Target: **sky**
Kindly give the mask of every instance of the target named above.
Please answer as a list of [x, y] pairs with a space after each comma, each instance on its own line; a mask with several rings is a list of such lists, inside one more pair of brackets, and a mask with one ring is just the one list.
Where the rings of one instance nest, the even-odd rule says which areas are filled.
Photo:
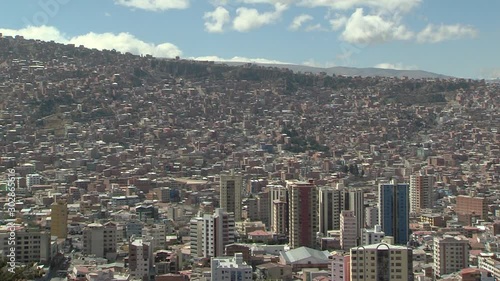
[[90, 48], [109, 49], [137, 54], [149, 54], [159, 57], [179, 57], [188, 59], [296, 64], [320, 67], [344, 66], [353, 67], [373, 67], [399, 69], [416, 69], [465, 78], [500, 78], [500, 58], [498, 54], [500, 43], [500, 1], [496, 0], [246, 0], [2, 0], [0, 4], [0, 32], [4, 35], [21, 35], [28, 39], [37, 39], [82, 45]]

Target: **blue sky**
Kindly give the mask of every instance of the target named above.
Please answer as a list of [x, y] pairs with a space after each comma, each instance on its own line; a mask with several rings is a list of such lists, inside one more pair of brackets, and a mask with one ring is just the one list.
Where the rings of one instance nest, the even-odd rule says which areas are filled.
[[28, 38], [51, 40], [102, 49], [113, 49], [140, 54], [148, 53], [156, 56], [200, 59], [291, 63], [323, 67], [336, 66], [375, 67], [403, 69], [419, 69], [461, 77], [480, 78], [500, 77], [500, 58], [497, 54], [500, 43], [500, 17], [496, 16], [500, 8], [500, 1], [492, 0], [473, 1], [469, 0], [209, 0], [11, 0], [0, 2], [0, 32], [6, 35], [20, 34]]

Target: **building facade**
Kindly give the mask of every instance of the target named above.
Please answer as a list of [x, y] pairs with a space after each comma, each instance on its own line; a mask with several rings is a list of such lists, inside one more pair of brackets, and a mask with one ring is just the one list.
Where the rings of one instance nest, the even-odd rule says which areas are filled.
[[432, 209], [434, 205], [434, 185], [435, 179], [434, 175], [429, 175], [420, 173], [410, 176], [410, 212], [415, 214], [419, 213], [423, 209]]
[[350, 273], [351, 281], [391, 281], [395, 280], [402, 281], [414, 281], [412, 258], [412, 249], [402, 246], [397, 246], [379, 243], [380, 244], [375, 244], [357, 247], [350, 250], [351, 264]]
[[318, 192], [316, 186], [311, 182], [287, 181], [287, 187], [289, 194], [289, 234], [290, 244], [292, 248], [297, 248], [302, 246], [314, 248], [316, 244], [316, 235], [319, 230], [318, 215]]
[[342, 250], [347, 251], [352, 248], [357, 246], [357, 219], [355, 215], [354, 216], [354, 211], [342, 211], [340, 217], [340, 242]]
[[243, 181], [243, 177], [241, 173], [235, 173], [233, 169], [230, 173], [221, 173], [220, 178], [220, 205], [226, 212], [233, 213], [235, 221], [241, 221], [242, 209], [242, 195]]
[[341, 212], [345, 209], [345, 204], [344, 200], [345, 194], [345, 190], [342, 188], [336, 188], [327, 186], [325, 187], [319, 187], [319, 213], [318, 211], [319, 218], [319, 231], [326, 237], [329, 230], [340, 230], [340, 216]]
[[393, 236], [395, 244], [404, 245], [408, 242], [409, 236], [409, 184], [400, 184], [393, 182], [379, 185], [379, 222], [386, 236]]
[[51, 204], [51, 235], [66, 239], [68, 232], [68, 209], [67, 204], [64, 200], [59, 200]]
[[434, 239], [434, 250], [433, 254], [434, 258], [434, 271], [436, 276], [438, 277], [459, 271], [463, 269], [468, 267], [469, 255], [469, 241], [466, 237], [458, 236], [454, 237], [452, 236], [446, 235], [441, 238], [436, 236]]
[[252, 280], [252, 267], [245, 262], [244, 262], [242, 253], [237, 253], [232, 257], [225, 257], [211, 258], [211, 281], [226, 280], [239, 280], [243, 281], [248, 280]]
[[215, 210], [214, 215], [205, 214], [203, 218], [202, 233], [203, 233], [202, 242], [202, 249], [203, 257], [216, 257], [224, 255], [225, 246], [234, 243], [235, 239], [235, 224], [233, 214], [225, 211], [224, 209], [219, 208]]

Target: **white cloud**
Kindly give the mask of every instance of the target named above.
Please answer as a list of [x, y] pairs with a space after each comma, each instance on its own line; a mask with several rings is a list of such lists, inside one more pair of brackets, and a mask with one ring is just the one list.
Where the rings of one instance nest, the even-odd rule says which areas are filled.
[[86, 34], [70, 38], [61, 33], [56, 27], [46, 26], [35, 27], [32, 26], [18, 30], [6, 29], [0, 29], [1, 34], [13, 36], [18, 35], [24, 36], [27, 39], [39, 39], [45, 41], [54, 41], [60, 43], [68, 44], [83, 45], [88, 48], [105, 49], [109, 50], [114, 49], [121, 52], [128, 52], [139, 55], [140, 54], [149, 54], [158, 57], [173, 57], [182, 55], [181, 50], [176, 46], [170, 43], [164, 43], [156, 45], [152, 43], [145, 42], [128, 33], [121, 33], [117, 34], [109, 33], [105, 33], [99, 34], [91, 32]]
[[323, 68], [327, 68], [334, 67], [337, 65], [333, 62], [318, 62], [313, 59], [310, 59], [302, 63], [303, 65], [312, 67]]
[[401, 24], [396, 20], [386, 19], [379, 15], [364, 15], [363, 8], [358, 8], [347, 21], [345, 25], [345, 29], [341, 35], [341, 39], [354, 44], [364, 44], [381, 43], [392, 40], [408, 40], [413, 37], [413, 33], [407, 30], [405, 26]]
[[230, 22], [230, 18], [229, 11], [226, 9], [222, 7], [217, 7], [214, 11], [210, 12], [206, 12], [204, 15], [205, 23], [205, 27], [208, 32], [215, 33], [220, 33], [224, 31], [224, 25]]
[[57, 28], [50, 26], [41, 26], [37, 27], [33, 26], [29, 26], [22, 29], [17, 30], [11, 29], [0, 29], [0, 33], [1, 33], [5, 36], [13, 36], [20, 35], [27, 39], [37, 39], [45, 41], [53, 41], [63, 43], [67, 43], [67, 40], [64, 35]]
[[151, 11], [162, 11], [172, 9], [185, 9], [189, 7], [189, 0], [115, 0], [115, 3], [123, 6]]
[[318, 23], [319, 24], [311, 25], [307, 26], [304, 30], [307, 32], [318, 31], [327, 31], [326, 29], [322, 27], [322, 25]]
[[421, 43], [436, 43], [448, 40], [452, 40], [464, 38], [469, 38], [477, 36], [477, 30], [472, 27], [459, 24], [451, 25], [442, 25], [438, 26], [430, 24], [424, 29], [418, 33], [417, 37], [417, 41]]
[[258, 10], [241, 7], [236, 10], [237, 15], [233, 22], [233, 28], [240, 32], [246, 32], [260, 27], [266, 25], [274, 23], [281, 18], [282, 13], [287, 9], [286, 5], [278, 3], [279, 4], [275, 4], [275, 11], [271, 12], [265, 12], [260, 14]]
[[484, 68], [486, 69], [481, 69], [480, 72], [479, 78], [486, 79], [500, 79], [500, 68]]
[[413, 65], [408, 66], [401, 63], [392, 64], [390, 63], [380, 63], [373, 67], [377, 68], [386, 69], [405, 70], [417, 70], [418, 68], [417, 66]]
[[203, 56], [201, 57], [192, 57], [188, 59], [190, 59], [200, 61], [208, 61], [229, 62], [240, 62], [251, 63], [272, 64], [291, 64], [291, 63], [261, 58], [249, 58], [236, 56], [232, 58], [227, 59], [218, 57], [219, 56]]
[[379, 12], [408, 12], [420, 4], [423, 0], [300, 0], [299, 5], [310, 7], [326, 7], [337, 10], [347, 10], [362, 7], [367, 7], [375, 10]]
[[329, 21], [331, 25], [333, 30], [335, 31], [339, 30], [343, 27], [344, 27], [347, 22], [348, 18], [344, 16], [337, 16], [336, 18], [332, 19]]
[[299, 29], [304, 23], [308, 21], [313, 20], [313, 17], [310, 15], [306, 14], [302, 14], [300, 15], [295, 17], [289, 27], [289, 29], [294, 30], [294, 31]]
[[106, 12], [105, 15], [107, 17], [111, 17], [111, 14], [108, 12]]

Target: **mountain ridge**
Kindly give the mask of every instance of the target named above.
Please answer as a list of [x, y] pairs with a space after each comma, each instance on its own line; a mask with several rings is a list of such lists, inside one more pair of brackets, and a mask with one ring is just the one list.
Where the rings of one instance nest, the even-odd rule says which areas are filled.
[[297, 72], [318, 74], [322, 72], [326, 73], [328, 75], [351, 76], [372, 77], [394, 77], [401, 78], [406, 77], [415, 79], [430, 78], [441, 79], [454, 78], [454, 77], [445, 75], [422, 70], [405, 70], [389, 69], [370, 67], [372, 68], [362, 68], [338, 66], [326, 68], [302, 65], [288, 64], [255, 63], [251, 62], [237, 62], [215, 61], [213, 62], [217, 64], [225, 64], [231, 66], [238, 66], [248, 64], [253, 64], [261, 66], [270, 67], [285, 68]]

